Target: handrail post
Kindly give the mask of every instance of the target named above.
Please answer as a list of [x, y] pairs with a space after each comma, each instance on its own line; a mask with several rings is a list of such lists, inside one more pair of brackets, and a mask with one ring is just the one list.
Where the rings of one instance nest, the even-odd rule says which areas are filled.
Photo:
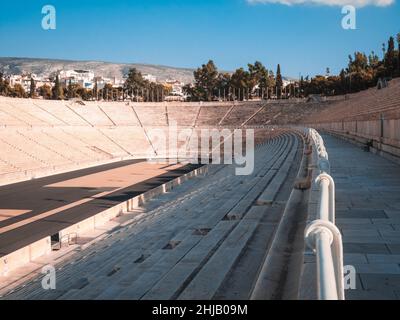
[[338, 300], [336, 281], [331, 281], [330, 277], [335, 273], [334, 266], [331, 249], [332, 236], [329, 231], [323, 230], [318, 231], [315, 237], [316, 246], [317, 266], [318, 277], [321, 281], [318, 281], [318, 296], [320, 300]]
[[[319, 219], [308, 224], [305, 230], [305, 238], [307, 246], [313, 250], [317, 257], [318, 295], [319, 299], [327, 299], [328, 295], [332, 299], [344, 300], [343, 261], [342, 241], [340, 231], [332, 222]], [[330, 291], [335, 289], [335, 295]]]

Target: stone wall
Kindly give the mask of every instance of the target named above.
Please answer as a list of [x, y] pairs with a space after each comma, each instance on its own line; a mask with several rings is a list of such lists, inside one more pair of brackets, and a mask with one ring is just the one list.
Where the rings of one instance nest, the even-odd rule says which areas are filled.
[[370, 151], [379, 154], [396, 162], [400, 162], [400, 119], [378, 119], [380, 120], [357, 121], [346, 121], [327, 123], [311, 124], [308, 126], [331, 133], [370, 149]]

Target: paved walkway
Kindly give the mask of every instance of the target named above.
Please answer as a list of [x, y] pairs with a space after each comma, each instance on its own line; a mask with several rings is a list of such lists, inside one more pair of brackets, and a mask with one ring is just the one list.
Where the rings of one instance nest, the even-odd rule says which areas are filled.
[[352, 265], [356, 268], [357, 276], [356, 290], [346, 290], [346, 299], [400, 299], [400, 166], [393, 163], [383, 158], [362, 150], [354, 145], [328, 135], [323, 135], [324, 140], [327, 147], [331, 164], [331, 172], [336, 184], [336, 198], [337, 224], [343, 234], [345, 265]]

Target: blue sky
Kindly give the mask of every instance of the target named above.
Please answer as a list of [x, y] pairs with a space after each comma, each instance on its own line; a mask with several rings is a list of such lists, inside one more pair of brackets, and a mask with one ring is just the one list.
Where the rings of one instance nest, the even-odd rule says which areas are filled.
[[[399, 0], [388, 6], [368, 5], [357, 9], [357, 30], [344, 30], [341, 26], [341, 6], [325, 5], [344, 0], [318, 0], [324, 4], [316, 5], [310, 3], [290, 5], [278, 3], [250, 3], [245, 0], [147, 0], [140, 1], [116, 0], [50, 0], [42, 1], [30, 0], [26, 1], [4, 1], [0, 13], [0, 56], [50, 58], [160, 64], [181, 67], [196, 67], [212, 58], [220, 69], [232, 70], [260, 59], [267, 67], [275, 70], [277, 62], [281, 64], [283, 74], [290, 76], [323, 74], [327, 66], [337, 73], [347, 62], [347, 55], [359, 49], [368, 53], [373, 50], [381, 55], [381, 42], [386, 42], [389, 36], [400, 32], [400, 9]], [[57, 30], [46, 31], [41, 28], [41, 8], [48, 3], [54, 5], [57, 11]], [[394, 0], [349, 0], [344, 2], [370, 3]], [[281, 2], [312, 1], [308, 0], [268, 0]]]

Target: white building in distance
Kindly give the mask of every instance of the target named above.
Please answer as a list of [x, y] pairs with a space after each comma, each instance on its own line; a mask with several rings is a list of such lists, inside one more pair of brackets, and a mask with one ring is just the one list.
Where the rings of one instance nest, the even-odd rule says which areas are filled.
[[63, 70], [59, 72], [59, 74], [60, 82], [64, 84], [66, 87], [70, 82], [73, 84], [78, 84], [87, 89], [93, 89], [94, 85], [94, 84], [93, 80], [95, 76], [93, 72], [92, 71], [80, 70]]
[[50, 87], [54, 86], [53, 85], [53, 82], [49, 79], [40, 77], [35, 74], [24, 74], [22, 75], [11, 75], [7, 77], [8, 80], [11, 87], [13, 87], [17, 84], [21, 85], [25, 91], [25, 92], [29, 92], [30, 91], [31, 79], [33, 79], [35, 83], [36, 88], [38, 88], [46, 84]]
[[142, 77], [146, 80], [150, 82], [154, 82], [153, 83], [157, 82], [157, 80], [156, 76], [149, 74], [143, 74]]
[[172, 88], [171, 95], [176, 96], [182, 96], [184, 95], [183, 88], [185, 84], [182, 82], [178, 80], [167, 79], [165, 82], [165, 85]]

